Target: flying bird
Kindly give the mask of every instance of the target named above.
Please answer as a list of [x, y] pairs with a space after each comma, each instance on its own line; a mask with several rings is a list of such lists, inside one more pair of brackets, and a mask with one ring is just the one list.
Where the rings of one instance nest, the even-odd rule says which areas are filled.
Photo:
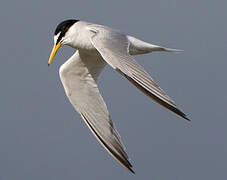
[[106, 65], [107, 64], [117, 71], [145, 94], [158, 103], [179, 116], [187, 120], [189, 120], [183, 112], [179, 109], [171, 98], [156, 84], [148, 73], [134, 60], [132, 56], [141, 54], [150, 53], [155, 51], [172, 52], [177, 52], [181, 50], [168, 48], [148, 43], [109, 27], [78, 20], [72, 19], [61, 22], [57, 27], [54, 34], [54, 45], [48, 63], [50, 65], [58, 49], [63, 45], [67, 45], [77, 50], [59, 69], [60, 78], [67, 96], [69, 100], [75, 109], [80, 115], [95, 136], [106, 150], [117, 160], [124, 166], [134, 174], [128, 155], [127, 155], [119, 134], [110, 116], [105, 103], [99, 91], [97, 83], [98, 78]]

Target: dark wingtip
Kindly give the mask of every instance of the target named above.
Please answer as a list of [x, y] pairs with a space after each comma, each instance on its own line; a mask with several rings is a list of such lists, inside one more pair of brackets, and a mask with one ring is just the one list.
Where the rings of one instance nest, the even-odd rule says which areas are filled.
[[132, 168], [128, 168], [128, 170], [134, 174], [135, 174], [135, 172]]
[[130, 159], [127, 159], [127, 163], [123, 165], [132, 173], [135, 174], [135, 171], [131, 168], [133, 167], [129, 160]]
[[188, 121], [192, 121], [188, 118], [187, 118], [186, 114], [185, 114], [179, 109], [174, 105], [168, 103], [164, 101], [151, 92], [147, 89], [142, 86], [131, 77], [122, 72], [121, 70], [117, 68], [116, 70], [132, 83], [134, 85], [146, 95], [148, 96], [158, 103], [166, 108], [172, 112], [185, 119]]
[[192, 121], [188, 118], [187, 117], [186, 115], [184, 118], [185, 119], [190, 122]]
[[112, 150], [111, 149], [99, 135], [92, 126], [89, 122], [85, 115], [82, 113], [81, 112], [81, 116], [85, 121], [95, 135], [103, 146], [107, 149], [110, 154], [125, 167], [131, 172], [134, 174], [135, 174], [134, 169], [133, 171], [132, 166], [127, 157], [124, 158], [123, 156], [123, 158], [116, 153]]
[[180, 110], [176, 108], [175, 109], [173, 112], [174, 112], [181, 117], [190, 122], [191, 121], [187, 116], [187, 115]]
[[183, 112], [178, 109], [178, 113], [175, 113], [186, 120], [190, 122], [191, 121], [187, 116], [187, 115], [183, 113]]

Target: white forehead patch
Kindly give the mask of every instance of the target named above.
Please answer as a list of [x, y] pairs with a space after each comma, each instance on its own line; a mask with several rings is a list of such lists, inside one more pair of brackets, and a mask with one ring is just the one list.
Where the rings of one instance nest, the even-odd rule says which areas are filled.
[[56, 35], [54, 35], [54, 43], [55, 45], [60, 34], [60, 32]]

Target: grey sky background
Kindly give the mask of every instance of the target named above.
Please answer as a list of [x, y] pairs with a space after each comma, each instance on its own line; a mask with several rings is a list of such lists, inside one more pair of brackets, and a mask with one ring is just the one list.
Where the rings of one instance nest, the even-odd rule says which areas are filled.
[[[0, 8], [0, 35], [1, 39], [0, 52], [0, 80], [1, 84], [0, 103], [0, 180], [47, 180], [102, 179], [114, 180], [118, 179], [189, 180], [227, 180], [227, 121], [226, 117], [227, 97], [227, 75], [226, 71], [227, 27], [227, 1], [221, 0], [214, 1], [210, 0], [154, 0], [150, 1], [142, 0], [138, 1], [122, 0], [109, 1], [103, 0], [90, 1], [80, 0], [52, 0], [48, 1], [42, 0], [37, 1], [23, 0], [18, 1], [8, 0], [2, 0]], [[75, 51], [69, 47], [62, 47], [51, 65], [48, 69], [47, 63], [53, 43], [53, 33], [58, 23], [69, 18], [75, 18], [106, 25], [120, 30], [143, 40], [168, 47], [183, 49], [183, 53], [178, 54], [164, 53], [154, 53], [135, 57], [138, 61], [152, 76], [155, 80], [190, 118], [193, 122], [189, 123], [161, 107], [136, 89], [125, 79], [109, 67], [104, 71], [99, 82], [101, 91], [113, 120], [117, 126], [132, 162], [136, 175], [131, 174], [114, 160], [101, 146], [93, 136], [80, 117], [74, 110], [66, 97], [58, 75], [58, 67]]]

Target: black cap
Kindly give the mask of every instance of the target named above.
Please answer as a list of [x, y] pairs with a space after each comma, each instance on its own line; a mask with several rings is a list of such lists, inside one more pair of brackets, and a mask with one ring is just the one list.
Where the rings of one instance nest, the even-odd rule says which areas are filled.
[[65, 34], [72, 25], [79, 21], [80, 20], [70, 19], [68, 20], [66, 20], [62, 22], [59, 24], [58, 25], [55, 31], [54, 35], [57, 35], [60, 31], [60, 34], [57, 40], [56, 44], [58, 44], [62, 38], [62, 36], [63, 38]]

